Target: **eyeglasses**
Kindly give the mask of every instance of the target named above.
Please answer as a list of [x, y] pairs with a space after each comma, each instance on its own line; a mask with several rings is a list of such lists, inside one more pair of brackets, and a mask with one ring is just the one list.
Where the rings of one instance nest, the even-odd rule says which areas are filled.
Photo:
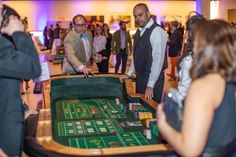
[[81, 24], [78, 24], [74, 23], [74, 26], [79, 27], [85, 27], [87, 25], [85, 23]]

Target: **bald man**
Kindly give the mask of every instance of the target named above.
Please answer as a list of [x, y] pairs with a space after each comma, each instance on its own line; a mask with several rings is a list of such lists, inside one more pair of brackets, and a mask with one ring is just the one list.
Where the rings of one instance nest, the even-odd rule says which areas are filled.
[[139, 27], [136, 32], [134, 42], [134, 49], [133, 58], [129, 72], [127, 74], [120, 77], [121, 80], [131, 77], [134, 72], [136, 72], [136, 92], [139, 93], [145, 94], [145, 98], [149, 100], [152, 99], [159, 103], [161, 100], [163, 91], [164, 83], [164, 71], [167, 67], [166, 54], [165, 54], [167, 39], [167, 35], [165, 31], [157, 24], [150, 17], [150, 13], [147, 5], [143, 3], [139, 3], [133, 8], [133, 13], [135, 20], [136, 25]]
[[91, 34], [87, 31], [86, 20], [84, 16], [80, 14], [79, 14], [74, 17], [72, 22], [73, 22], [74, 29], [70, 31], [67, 35], [64, 40], [65, 52], [65, 57], [63, 63], [63, 73], [69, 74], [82, 73], [85, 75], [92, 74], [93, 74], [93, 70], [88, 67], [92, 65], [91, 59], [97, 59], [96, 62], [101, 62], [101, 58], [98, 57], [93, 46], [93, 38]]

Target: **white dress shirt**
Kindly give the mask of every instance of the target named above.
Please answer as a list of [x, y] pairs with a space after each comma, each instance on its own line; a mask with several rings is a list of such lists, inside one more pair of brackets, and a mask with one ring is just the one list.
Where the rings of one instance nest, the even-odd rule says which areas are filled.
[[106, 49], [106, 45], [107, 41], [105, 36], [99, 35], [98, 37], [97, 34], [94, 38], [93, 45], [97, 53], [98, 52], [99, 52]]
[[178, 73], [179, 77], [179, 80], [177, 89], [170, 89], [170, 91], [168, 92], [172, 93], [172, 99], [176, 101], [179, 105], [179, 107], [182, 107], [182, 102], [186, 95], [187, 95], [188, 89], [192, 81], [191, 77], [190, 76], [190, 69], [192, 65], [192, 55], [187, 55], [189, 56], [184, 57], [180, 64], [180, 69]]
[[[150, 40], [152, 48], [152, 57], [153, 59], [151, 67], [151, 71], [149, 75], [149, 78], [147, 86], [153, 88], [161, 72], [163, 63], [164, 63], [165, 54], [167, 39], [167, 33], [160, 27], [155, 27], [152, 32], [150, 38]], [[144, 28], [138, 28], [140, 31], [140, 36], [142, 36], [146, 29], [151, 27], [154, 22], [153, 19], [150, 19], [150, 20]], [[131, 64], [130, 69], [127, 75], [130, 76], [135, 72], [135, 69], [133, 59]]]

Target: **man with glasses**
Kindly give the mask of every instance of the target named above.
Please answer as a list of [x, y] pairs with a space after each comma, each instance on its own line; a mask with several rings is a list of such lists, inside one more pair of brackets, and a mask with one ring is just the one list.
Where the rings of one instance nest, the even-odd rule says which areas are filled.
[[96, 54], [95, 50], [93, 46], [93, 39], [91, 34], [87, 31], [86, 24], [86, 19], [83, 15], [79, 14], [74, 17], [72, 22], [73, 22], [74, 29], [69, 32], [66, 37], [64, 41], [65, 51], [65, 57], [63, 63], [63, 73], [70, 74], [83, 73], [84, 75], [93, 74], [93, 70], [88, 67], [92, 65], [92, 60], [96, 59], [96, 62], [101, 62], [101, 57], [96, 56]]

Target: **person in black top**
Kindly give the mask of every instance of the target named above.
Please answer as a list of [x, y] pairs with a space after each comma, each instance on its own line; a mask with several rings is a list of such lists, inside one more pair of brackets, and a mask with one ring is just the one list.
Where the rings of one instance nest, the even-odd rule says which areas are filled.
[[48, 29], [49, 26], [46, 25], [44, 28], [43, 32], [44, 42], [44, 46], [47, 48], [45, 49], [49, 49], [49, 44], [48, 31], [49, 27]]
[[60, 40], [61, 29], [59, 24], [57, 22], [55, 29], [53, 30], [54, 32], [54, 38], [55, 46], [57, 47], [61, 45]]
[[106, 55], [107, 59], [103, 61], [107, 63], [105, 63], [105, 67], [107, 74], [109, 71], [109, 60], [111, 52], [111, 46], [112, 34], [108, 31], [110, 31], [108, 24], [104, 23], [103, 26], [103, 28], [104, 34], [107, 40], [106, 44], [105, 57]]
[[172, 21], [170, 24], [171, 31], [172, 33], [167, 44], [169, 47], [169, 56], [171, 60], [171, 72], [170, 74], [166, 74], [173, 80], [176, 80], [176, 76], [175, 75], [177, 64], [178, 56], [180, 56], [182, 46], [183, 36], [182, 32], [179, 31], [178, 26], [179, 25], [177, 21]]
[[57, 22], [55, 29], [53, 30], [54, 32], [54, 37], [55, 39], [59, 39], [60, 37], [60, 29], [61, 31], [59, 24]]
[[[21, 156], [22, 148], [24, 122], [24, 104], [21, 98], [20, 87], [20, 80], [25, 79], [30, 79], [35, 78], [39, 76], [41, 72], [38, 55], [30, 36], [24, 32], [24, 26], [18, 16], [16, 16], [11, 14], [7, 17], [9, 20], [6, 26], [1, 26], [1, 33], [12, 37], [14, 44], [10, 41], [1, 35], [0, 36], [0, 89], [1, 93], [0, 98], [0, 116], [1, 114], [0, 123], [1, 127], [0, 132], [0, 155], [5, 156], [3, 152], [10, 157]], [[6, 11], [4, 6], [0, 5], [0, 11], [2, 14], [0, 14], [0, 24], [3, 20], [3, 15]]]
[[184, 156], [211, 156], [218, 157], [223, 156], [228, 157], [235, 156], [236, 132], [236, 115], [235, 94], [236, 72], [236, 32], [230, 24], [221, 20], [211, 20], [200, 24], [200, 25], [195, 28], [194, 33], [193, 66], [192, 64], [191, 73], [192, 83], [189, 88], [185, 102], [183, 112], [183, 122], [181, 130], [179, 132], [174, 129], [167, 123], [165, 114], [163, 110], [164, 105], [159, 105], [157, 114], [158, 118], [158, 125], [160, 133], [179, 155]]
[[48, 35], [49, 43], [49, 47], [47, 48], [52, 49], [54, 38], [53, 24], [52, 26], [51, 24], [48, 30]]

